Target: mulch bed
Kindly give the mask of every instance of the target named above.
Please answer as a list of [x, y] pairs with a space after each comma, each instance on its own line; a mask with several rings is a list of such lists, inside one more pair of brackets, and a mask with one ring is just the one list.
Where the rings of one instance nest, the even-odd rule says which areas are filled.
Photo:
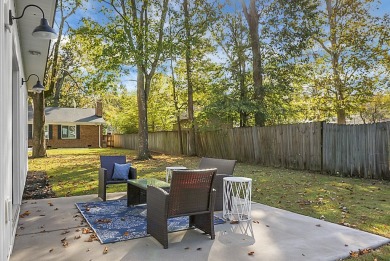
[[23, 200], [34, 199], [39, 199], [50, 198], [55, 197], [55, 193], [53, 192], [47, 176], [46, 172], [40, 171], [28, 171], [27, 176], [26, 183], [23, 195]]

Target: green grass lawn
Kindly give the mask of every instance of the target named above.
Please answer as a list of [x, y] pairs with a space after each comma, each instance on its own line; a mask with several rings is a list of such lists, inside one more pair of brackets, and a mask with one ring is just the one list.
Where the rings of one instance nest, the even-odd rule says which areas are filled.
[[[390, 238], [390, 182], [386, 181], [370, 180], [336, 177], [302, 171], [265, 167], [254, 165], [238, 163], [235, 170], [234, 175], [252, 178], [252, 200], [260, 203], [316, 218], [322, 218], [327, 221], [351, 227]], [[29, 159], [29, 171], [46, 171], [53, 189], [57, 197], [83, 195], [97, 193], [99, 160], [99, 155], [126, 155], [128, 161], [132, 163], [137, 169], [139, 177], [153, 177], [165, 180], [165, 166], [181, 165], [192, 168], [197, 168], [199, 158], [155, 154], [153, 160], [143, 161], [134, 160], [137, 152], [124, 149], [55, 149], [47, 151], [48, 158]], [[390, 260], [390, 246], [388, 245], [353, 260]], [[126, 191], [126, 185], [108, 187], [108, 192]]]

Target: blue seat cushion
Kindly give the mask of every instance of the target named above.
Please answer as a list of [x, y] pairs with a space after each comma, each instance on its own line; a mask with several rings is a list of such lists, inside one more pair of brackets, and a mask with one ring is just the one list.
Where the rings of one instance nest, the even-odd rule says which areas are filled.
[[112, 178], [112, 179], [117, 180], [127, 180], [129, 176], [129, 172], [131, 165], [130, 163], [124, 164], [122, 164], [114, 163], [114, 172]]

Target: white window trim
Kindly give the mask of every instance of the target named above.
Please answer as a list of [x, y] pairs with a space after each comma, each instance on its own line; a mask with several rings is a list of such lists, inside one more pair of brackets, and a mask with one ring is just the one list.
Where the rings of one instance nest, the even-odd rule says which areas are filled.
[[[74, 140], [72, 139], [77, 139], [77, 126], [75, 125], [61, 125], [61, 139], [69, 139]], [[75, 136], [73, 137], [63, 137], [63, 127], [66, 127], [64, 126], [68, 127], [68, 131], [69, 131], [69, 127], [74, 127], [75, 129]]]
[[47, 140], [49, 140], [50, 136], [50, 129], [48, 124], [45, 124], [44, 127], [44, 138]]

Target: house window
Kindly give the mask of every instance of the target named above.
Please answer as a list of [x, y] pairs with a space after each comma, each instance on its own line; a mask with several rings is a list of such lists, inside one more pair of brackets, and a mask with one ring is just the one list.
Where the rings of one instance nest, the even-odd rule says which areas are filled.
[[76, 125], [61, 125], [61, 138], [64, 139], [76, 139]]
[[44, 125], [44, 131], [45, 139], [48, 140], [49, 138], [49, 125]]
[[[52, 139], [52, 126], [50, 125], [44, 125], [44, 138], [47, 140]], [[28, 124], [28, 139], [33, 139], [33, 124]]]

